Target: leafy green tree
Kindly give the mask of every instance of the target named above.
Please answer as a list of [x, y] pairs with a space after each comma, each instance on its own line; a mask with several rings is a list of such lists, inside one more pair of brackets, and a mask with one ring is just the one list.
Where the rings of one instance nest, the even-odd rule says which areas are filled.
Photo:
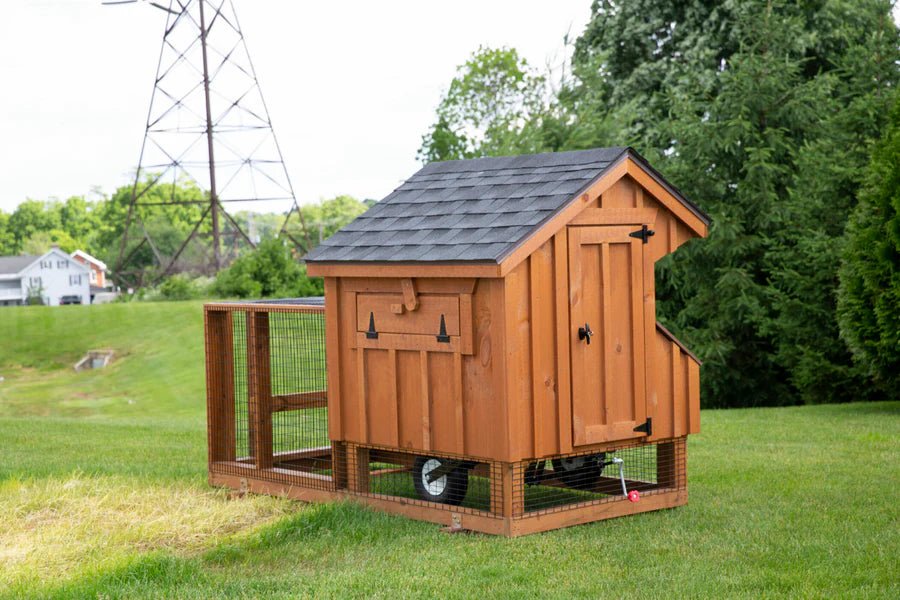
[[0, 256], [11, 255], [16, 254], [15, 245], [15, 239], [9, 224], [10, 215], [0, 210]]
[[[300, 208], [312, 245], [316, 246], [323, 240], [327, 238], [370, 208], [365, 204], [348, 195], [339, 195], [334, 198], [316, 203], [304, 204]], [[299, 217], [293, 212], [287, 226], [287, 232], [300, 244], [305, 243], [305, 238], [301, 232]], [[281, 228], [281, 222], [279, 222], [275, 233]]]
[[54, 245], [57, 246], [66, 253], [74, 252], [79, 246], [78, 242], [71, 237], [67, 232], [60, 229], [55, 229], [48, 231], [41, 231], [34, 234], [23, 243], [22, 250], [23, 254], [37, 255], [41, 255], [49, 251]]
[[857, 360], [874, 378], [883, 393], [894, 399], [900, 399], [900, 94], [896, 94], [889, 127], [872, 154], [859, 204], [854, 210], [847, 228], [847, 241], [844, 251], [844, 260], [840, 270], [840, 291], [838, 299], [838, 312], [842, 334]]
[[[564, 78], [554, 99], [526, 117], [523, 125], [483, 131], [476, 145], [468, 144], [475, 119], [458, 119], [442, 105], [419, 156], [427, 160], [611, 145], [633, 145], [714, 218], [709, 241], [688, 245], [658, 265], [659, 316], [705, 359], [703, 401], [711, 407], [860, 399], [868, 377], [838, 337], [836, 296], [842, 232], [857, 195], [870, 145], [885, 121], [888, 92], [898, 84], [898, 36], [887, 0], [805, 0], [799, 3], [774, 0], [595, 0], [586, 31], [576, 40], [570, 78]], [[469, 61], [455, 81], [480, 72]], [[466, 106], [448, 92], [445, 102], [451, 106]], [[459, 94], [476, 93], [458, 84]]]
[[539, 123], [545, 108], [545, 78], [535, 73], [515, 49], [505, 48], [495, 49], [480, 47], [458, 71], [438, 106], [436, 122], [423, 138], [418, 157], [425, 162], [525, 152], [542, 146]]
[[82, 196], [72, 196], [62, 203], [56, 203], [54, 209], [58, 212], [62, 229], [82, 249], [92, 254], [95, 249], [90, 245], [90, 241], [97, 232], [100, 223], [97, 209], [103, 204], [89, 202]]
[[13, 251], [17, 254], [22, 252], [24, 242], [35, 234], [41, 232], [45, 232], [62, 227], [58, 211], [52, 210], [51, 204], [36, 200], [29, 199], [19, 204], [9, 218], [8, 227], [13, 234], [14, 246]]
[[[142, 270], [152, 275], [157, 269], [156, 252], [164, 260], [173, 256], [202, 215], [207, 199], [207, 193], [199, 188], [193, 181], [185, 180], [175, 183], [158, 183], [143, 194], [139, 201], [145, 205], [137, 208], [129, 231], [126, 255], [130, 255], [128, 268]], [[96, 210], [95, 233], [92, 240], [97, 256], [112, 266], [117, 262], [127, 219], [128, 208], [132, 198], [132, 185], [120, 186], [107, 201], [100, 203]], [[200, 237], [208, 234], [210, 226], [208, 221], [197, 230]], [[153, 241], [153, 247], [143, 242], [145, 229]], [[193, 248], [194, 260], [199, 261], [203, 260], [199, 249]], [[179, 205], [163, 204], [174, 200], [192, 203]], [[145, 183], [150, 182], [153, 176], [149, 175]]]
[[572, 68], [573, 80], [561, 90], [559, 99], [571, 116], [568, 148], [582, 148], [608, 144], [612, 136], [616, 145], [629, 144], [639, 147], [652, 159], [671, 142], [665, 131], [660, 130], [659, 123], [668, 119], [671, 106], [669, 92], [689, 85], [698, 96], [715, 97], [720, 86], [719, 74], [728, 58], [737, 51], [741, 32], [735, 9], [748, 2], [723, 2], [719, 0], [594, 0], [590, 19], [582, 35], [575, 41]]
[[272, 297], [300, 297], [323, 294], [322, 280], [313, 280], [307, 277], [305, 267], [294, 260], [287, 245], [281, 239], [269, 239], [261, 242], [256, 249], [236, 259], [231, 266], [219, 272], [214, 285], [214, 292], [225, 297], [251, 298]]

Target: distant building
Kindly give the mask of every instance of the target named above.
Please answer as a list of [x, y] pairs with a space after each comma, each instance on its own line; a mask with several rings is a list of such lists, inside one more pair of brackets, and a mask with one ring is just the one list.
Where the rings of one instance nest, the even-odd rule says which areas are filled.
[[71, 254], [72, 258], [90, 268], [90, 283], [92, 287], [105, 289], [107, 286], [106, 280], [107, 264], [81, 250], [77, 250]]
[[44, 305], [57, 306], [61, 304], [89, 304], [91, 300], [90, 280], [92, 269], [56, 247], [40, 256], [22, 256], [0, 257], [0, 306], [18, 305], [27, 304], [29, 297], [39, 297]]

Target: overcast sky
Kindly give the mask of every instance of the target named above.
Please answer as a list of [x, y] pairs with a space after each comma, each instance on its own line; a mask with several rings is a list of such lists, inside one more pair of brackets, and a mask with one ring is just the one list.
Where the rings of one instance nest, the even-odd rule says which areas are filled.
[[[580, 33], [589, 16], [590, 0], [457, 0], [448, 3], [423, 0], [379, 2], [359, 1], [233, 0], [298, 199], [303, 203], [344, 193], [361, 198], [382, 198], [419, 167], [415, 157], [421, 138], [433, 120], [435, 107], [456, 69], [479, 45], [515, 47], [535, 67], [563, 63], [563, 35]], [[101, 6], [100, 0], [5, 0], [0, 33], [0, 207], [9, 212], [22, 200], [88, 194], [95, 185], [108, 193], [129, 182], [129, 173], [136, 168], [166, 14], [148, 5]]]

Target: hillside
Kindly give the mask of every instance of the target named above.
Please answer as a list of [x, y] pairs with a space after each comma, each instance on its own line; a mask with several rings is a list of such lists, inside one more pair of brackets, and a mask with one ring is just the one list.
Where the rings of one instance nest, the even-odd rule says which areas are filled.
[[[690, 503], [686, 507], [511, 540], [480, 536], [447, 536], [432, 525], [375, 513], [351, 504], [309, 505], [253, 495], [238, 499], [206, 485], [202, 318], [200, 302], [8, 309], [0, 313], [0, 446], [0, 596], [93, 597], [372, 597], [538, 597], [771, 596], [896, 597], [898, 593], [900, 444], [900, 403], [884, 403], [702, 412], [703, 433], [690, 439]], [[106, 370], [75, 374], [70, 367], [86, 349], [109, 347], [119, 358]]]

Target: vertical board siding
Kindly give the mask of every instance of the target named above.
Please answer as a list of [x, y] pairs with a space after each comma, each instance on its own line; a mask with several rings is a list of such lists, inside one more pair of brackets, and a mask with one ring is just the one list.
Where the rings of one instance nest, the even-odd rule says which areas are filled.
[[700, 365], [690, 357], [688, 362], [688, 406], [689, 404], [688, 412], [689, 420], [688, 433], [695, 434], [700, 432]]
[[327, 381], [328, 423], [329, 439], [336, 440], [343, 439], [343, 422], [341, 402], [342, 395], [341, 390], [340, 329], [340, 316], [341, 296], [339, 292], [338, 280], [333, 277], [327, 277], [324, 282], [325, 294], [330, 300], [325, 306], [325, 324], [326, 342], [325, 346]]
[[397, 406], [398, 416], [398, 430], [399, 446], [403, 448], [422, 448], [425, 441], [423, 426], [421, 393], [422, 395], [421, 376], [421, 365], [420, 352], [398, 350], [396, 355]]
[[654, 437], [661, 438], [674, 437], [674, 411], [672, 387], [672, 360], [673, 346], [669, 340], [654, 328], [655, 368], [653, 375], [649, 380], [653, 388], [652, 395], [656, 396], [658, 400], [657, 414], [653, 421]]
[[531, 360], [532, 348], [530, 314], [530, 302], [529, 259], [523, 262], [505, 277], [505, 291], [507, 358], [507, 389], [511, 450], [516, 456], [529, 457], [533, 451], [533, 430]]
[[[339, 367], [336, 374], [338, 378], [341, 393], [339, 398], [341, 423], [341, 438], [332, 438], [350, 441], [363, 442], [365, 437], [364, 405], [360, 402], [359, 381], [362, 365], [358, 359], [362, 351], [355, 348], [356, 330], [356, 320], [355, 293], [346, 291], [339, 285], [339, 307], [338, 311], [339, 329], [338, 345]], [[326, 302], [326, 311], [329, 303]]]
[[648, 375], [648, 395], [654, 401], [653, 428], [653, 439], [664, 439], [699, 432], [700, 410], [699, 381], [699, 365], [694, 358], [686, 353], [674, 342], [658, 331], [654, 331], [654, 345], [655, 367]]
[[419, 356], [419, 386], [421, 390], [420, 406], [422, 417], [422, 449], [429, 450], [433, 448], [432, 437], [431, 400], [428, 352], [424, 351], [420, 351]]
[[462, 454], [462, 449], [457, 446], [456, 387], [452, 380], [454, 372], [454, 354], [448, 353], [428, 352], [429, 400], [432, 447], [436, 451]]
[[367, 349], [362, 356], [365, 363], [362, 397], [365, 405], [365, 412], [368, 422], [367, 442], [387, 446], [397, 446], [399, 442], [397, 434], [396, 375], [396, 352], [392, 350]]
[[685, 371], [684, 358], [679, 348], [672, 344], [671, 358], [672, 362], [672, 389], [674, 412], [673, 418], [674, 434], [677, 437], [684, 435], [686, 428], [686, 418]]
[[555, 313], [556, 337], [555, 341], [557, 356], [557, 396], [559, 453], [567, 453], [572, 451], [571, 396], [571, 372], [569, 346], [573, 332], [569, 316], [569, 302], [568, 255], [567, 231], [565, 228], [553, 237], [554, 251], [554, 280], [556, 309]]
[[610, 208], [641, 208], [638, 202], [637, 191], [639, 188], [631, 177], [626, 175], [613, 185], [606, 191], [602, 195], [600, 201], [600, 207], [605, 209]]
[[534, 456], [544, 456], [558, 452], [559, 444], [558, 432], [559, 428], [557, 357], [557, 346], [555, 342], [556, 329], [555, 324], [556, 319], [554, 277], [554, 249], [552, 239], [538, 249], [530, 258], [530, 304], [532, 320], [531, 332], [532, 338], [532, 362], [533, 416]]
[[502, 400], [496, 388], [496, 379], [504, 374], [497, 368], [497, 352], [502, 352], [502, 323], [502, 314], [496, 315], [492, 305], [492, 295], [499, 286], [499, 280], [480, 280], [472, 300], [473, 326], [474, 330], [472, 355], [463, 355], [461, 364], [462, 398], [464, 409], [464, 445], [468, 453], [477, 456], [493, 457], [506, 450], [502, 439], [505, 435], [504, 418], [500, 410]]

